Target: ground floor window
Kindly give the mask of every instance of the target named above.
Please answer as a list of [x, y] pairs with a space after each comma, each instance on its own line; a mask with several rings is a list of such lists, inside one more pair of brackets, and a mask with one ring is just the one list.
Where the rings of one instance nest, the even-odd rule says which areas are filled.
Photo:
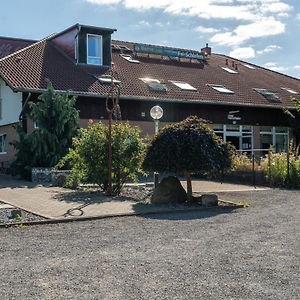
[[260, 130], [260, 136], [261, 148], [263, 149], [267, 149], [271, 146], [275, 148], [273, 149], [277, 152], [288, 151], [289, 135], [288, 128], [284, 127], [274, 127], [268, 126], [270, 127], [261, 127]]
[[244, 125], [231, 125], [233, 124], [226, 125], [218, 124], [214, 124], [213, 127], [214, 132], [219, 136], [226, 142], [228, 142], [232, 144], [238, 150], [240, 150], [249, 151], [253, 149], [253, 128], [252, 126]]
[[1, 134], [0, 137], [0, 154], [2, 154], [6, 153], [6, 134]]

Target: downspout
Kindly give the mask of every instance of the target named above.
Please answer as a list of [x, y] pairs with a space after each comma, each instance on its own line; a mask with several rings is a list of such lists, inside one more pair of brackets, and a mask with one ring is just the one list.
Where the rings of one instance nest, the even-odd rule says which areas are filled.
[[27, 129], [25, 127], [23, 122], [24, 120], [23, 118], [24, 114], [27, 104], [30, 99], [32, 94], [30, 93], [32, 92], [29, 92], [26, 98], [25, 102], [19, 115], [19, 123], [21, 123], [24, 130], [27, 132]]

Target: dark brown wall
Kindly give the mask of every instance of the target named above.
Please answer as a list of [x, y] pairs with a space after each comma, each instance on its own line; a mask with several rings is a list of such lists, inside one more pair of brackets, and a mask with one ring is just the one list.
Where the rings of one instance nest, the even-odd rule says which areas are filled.
[[78, 30], [76, 26], [75, 28], [71, 29], [72, 30], [67, 31], [53, 39], [52, 38], [52, 42], [56, 44], [59, 47], [69, 56], [73, 59], [75, 59], [75, 38], [77, 34]]
[[[152, 121], [150, 114], [150, 109], [155, 105], [160, 105], [164, 111], [163, 122], [174, 122], [182, 120], [191, 115], [196, 115], [202, 118], [209, 120], [214, 123], [225, 124], [230, 124], [233, 122], [227, 119], [228, 113], [231, 111], [239, 110], [241, 112], [236, 115], [241, 117], [241, 121], [237, 121], [237, 124], [250, 125], [273, 126], [289, 126], [289, 118], [282, 112], [284, 111], [280, 109], [264, 108], [256, 108], [233, 106], [199, 104], [181, 103], [173, 103], [145, 100], [141, 101], [133, 100], [127, 100], [121, 99], [120, 102], [121, 111], [123, 120], [136, 121]], [[80, 112], [80, 119], [107, 119], [108, 117], [105, 105], [105, 98], [77, 97], [76, 107]], [[38, 96], [37, 94], [33, 94], [30, 100], [36, 100]], [[23, 101], [25, 101], [27, 94], [23, 94]], [[25, 112], [28, 113], [28, 106]]]

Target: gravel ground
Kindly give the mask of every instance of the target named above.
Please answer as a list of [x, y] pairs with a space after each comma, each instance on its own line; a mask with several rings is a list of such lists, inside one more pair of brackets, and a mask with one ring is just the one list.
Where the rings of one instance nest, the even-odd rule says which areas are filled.
[[268, 299], [272, 300], [299, 299], [300, 290], [299, 273], [300, 250], [299, 235], [299, 210], [300, 192], [273, 190], [265, 191], [220, 194], [220, 198], [237, 201], [242, 200], [251, 204], [249, 208], [235, 210], [230, 213], [217, 210], [190, 213], [153, 215], [146, 217], [131, 217], [52, 225], [33, 226], [24, 228], [8, 228], [0, 230], [0, 299], [167, 299]]
[[28, 221], [32, 221], [45, 220], [45, 218], [41, 217], [25, 211], [24, 210], [20, 210], [21, 212], [21, 218], [11, 218], [11, 211], [19, 208], [1, 208], [1, 205], [5, 203], [0, 202], [0, 224], [20, 223]]

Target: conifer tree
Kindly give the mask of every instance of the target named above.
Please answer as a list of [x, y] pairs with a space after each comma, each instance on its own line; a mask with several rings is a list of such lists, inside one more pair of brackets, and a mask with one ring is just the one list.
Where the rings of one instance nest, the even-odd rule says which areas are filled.
[[17, 125], [17, 131], [19, 135], [19, 141], [12, 142], [17, 152], [16, 159], [12, 165], [13, 174], [19, 174], [26, 177], [30, 177], [32, 167], [54, 167], [62, 157], [67, 153], [78, 128], [79, 114], [75, 107], [76, 97], [70, 97], [68, 93], [59, 94], [55, 93], [54, 89], [50, 81], [49, 83], [46, 91], [38, 97], [38, 102], [29, 102], [30, 112], [29, 117], [36, 123], [37, 127], [32, 133], [25, 133], [21, 125]]

